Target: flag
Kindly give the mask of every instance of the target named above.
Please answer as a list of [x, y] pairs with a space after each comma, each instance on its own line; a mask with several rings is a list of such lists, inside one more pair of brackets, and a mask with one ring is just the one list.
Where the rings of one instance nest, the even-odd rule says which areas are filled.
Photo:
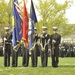
[[34, 44], [34, 26], [37, 21], [36, 15], [33, 3], [33, 1], [31, 0], [31, 4], [30, 13], [30, 18], [29, 25], [29, 29], [28, 36], [29, 40], [28, 47], [29, 45], [29, 50], [32, 50], [32, 48]]
[[26, 7], [25, 0], [24, 0], [24, 4], [23, 11], [23, 19], [22, 32], [22, 38], [25, 42], [26, 47], [28, 47], [28, 24], [29, 20], [27, 11]]
[[20, 40], [21, 42], [22, 34], [22, 24], [21, 26], [22, 22], [21, 16], [20, 12], [20, 9], [18, 5], [18, 1], [16, 0], [14, 0], [13, 3], [12, 17], [12, 24], [13, 28], [12, 33], [12, 39], [13, 49], [16, 51], [18, 51]]

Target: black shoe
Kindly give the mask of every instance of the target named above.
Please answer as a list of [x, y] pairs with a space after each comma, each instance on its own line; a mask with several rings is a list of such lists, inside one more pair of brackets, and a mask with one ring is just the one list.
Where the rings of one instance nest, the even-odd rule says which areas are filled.
[[12, 67], [17, 67], [17, 65], [13, 64]]
[[58, 65], [54, 66], [57, 67], [58, 67]]
[[58, 66], [57, 65], [53, 65], [52, 67], [57, 68]]
[[52, 67], [55, 67], [55, 65], [52, 65]]
[[37, 67], [35, 64], [34, 67]]
[[23, 67], [29, 67], [27, 65], [23, 65]]
[[32, 65], [32, 67], [38, 67], [36, 65]]
[[7, 67], [9, 66], [5, 66], [3, 67]]
[[55, 67], [58, 67], [58, 64], [56, 62]]

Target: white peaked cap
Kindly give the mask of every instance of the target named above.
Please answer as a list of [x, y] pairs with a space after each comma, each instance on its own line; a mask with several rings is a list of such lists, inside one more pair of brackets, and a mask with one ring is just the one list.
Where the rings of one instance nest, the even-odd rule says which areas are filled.
[[6, 27], [3, 29], [8, 30], [9, 30], [9, 27]]
[[42, 26], [42, 29], [47, 29], [47, 27], [46, 26]]

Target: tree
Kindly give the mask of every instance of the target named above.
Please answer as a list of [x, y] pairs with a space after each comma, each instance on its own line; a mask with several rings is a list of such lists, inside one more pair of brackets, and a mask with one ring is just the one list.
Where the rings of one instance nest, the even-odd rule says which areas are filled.
[[1, 0], [0, 3], [0, 32], [3, 33], [4, 29], [4, 27], [9, 26], [11, 29], [11, 11], [12, 11], [10, 2], [12, 1], [9, 1], [8, 4], [5, 0]]
[[65, 0], [64, 4], [59, 4], [55, 1], [57, 0], [38, 0], [38, 4], [37, 2], [38, 5], [36, 5], [37, 11], [38, 11], [41, 18], [40, 21], [37, 26], [38, 30], [40, 27], [41, 29], [43, 25], [47, 26], [48, 27], [48, 31], [51, 35], [52, 31], [52, 27], [55, 26], [56, 26], [60, 29], [59, 32], [60, 34], [61, 32], [62, 36], [70, 34], [74, 31], [74, 27], [73, 26], [75, 25], [68, 25], [67, 22], [68, 24], [68, 20], [69, 19], [65, 18], [66, 9], [70, 6], [68, 1], [66, 0]]

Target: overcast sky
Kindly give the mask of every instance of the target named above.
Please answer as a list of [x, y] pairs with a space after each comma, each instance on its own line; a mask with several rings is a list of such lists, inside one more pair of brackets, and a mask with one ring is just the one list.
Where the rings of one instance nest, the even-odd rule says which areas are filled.
[[74, 2], [71, 8], [67, 9], [66, 12], [66, 16], [68, 19], [70, 24], [71, 22], [71, 24], [74, 23], [75, 25], [75, 0], [73, 0]]

